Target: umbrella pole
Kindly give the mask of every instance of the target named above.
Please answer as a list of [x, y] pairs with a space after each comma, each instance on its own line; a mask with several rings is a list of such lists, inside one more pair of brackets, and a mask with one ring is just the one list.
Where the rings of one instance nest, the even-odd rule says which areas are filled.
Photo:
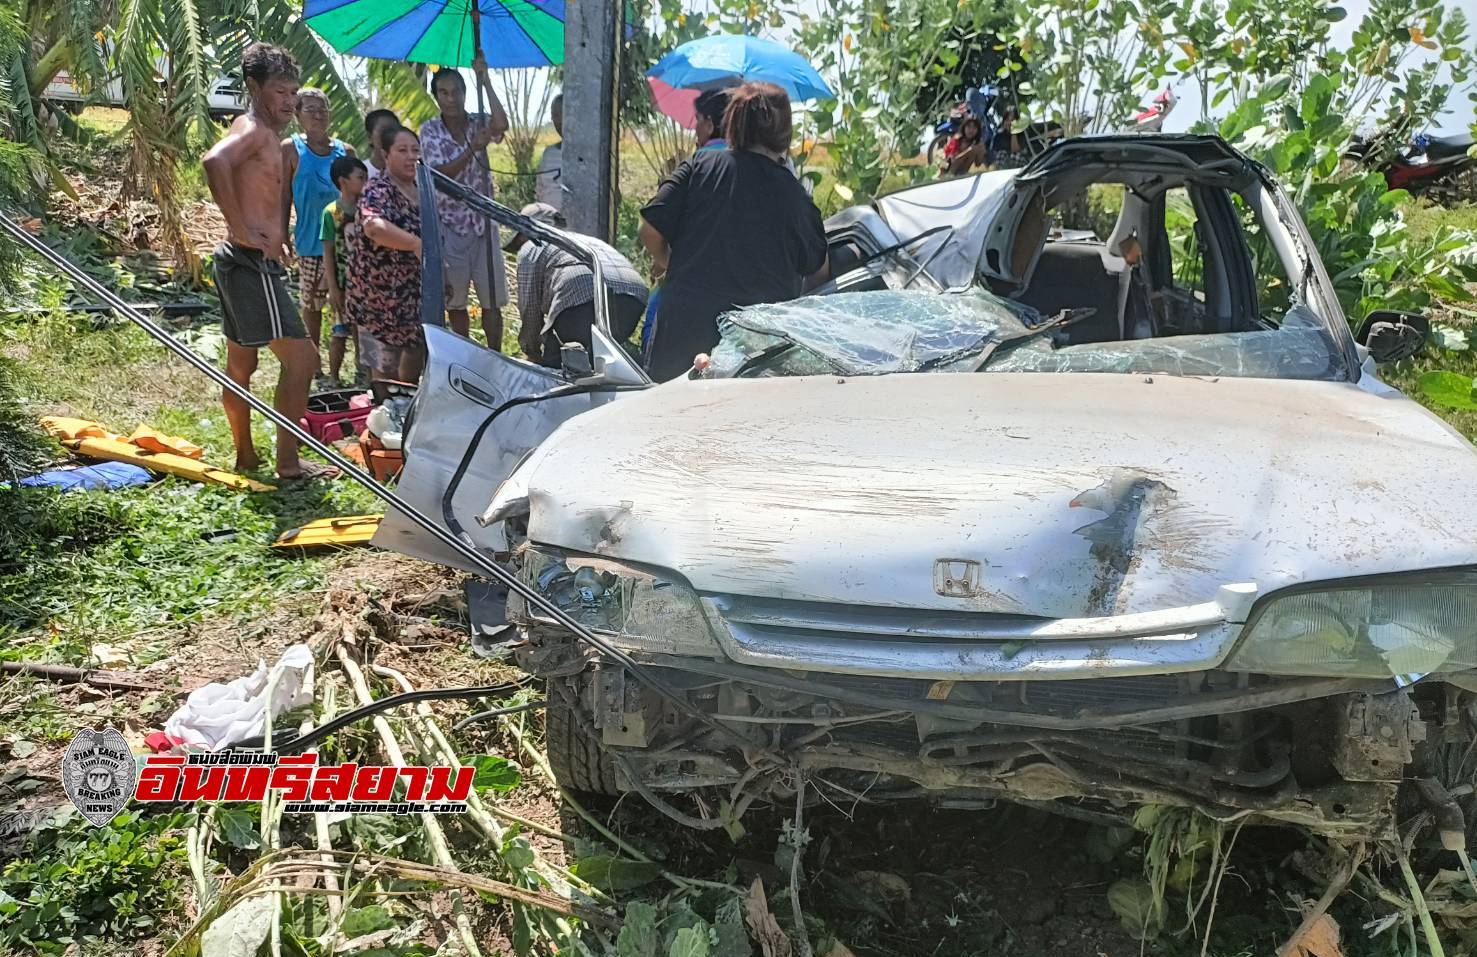
[[[503, 321], [497, 302], [499, 291], [495, 287], [497, 273], [493, 257], [501, 254], [496, 238], [497, 224], [488, 220], [484, 225], [485, 259], [487, 287], [492, 293], [492, 303], [481, 303], [484, 332], [488, 337], [488, 347], [497, 352], [502, 352], [502, 335]], [[474, 45], [474, 58], [482, 51], [479, 3], [475, 0], [471, 4], [471, 20]], [[476, 87], [477, 111], [479, 115], [486, 111], [482, 78], [474, 71], [474, 83]], [[485, 148], [479, 155], [479, 162], [488, 176], [490, 199], [493, 191], [489, 157]], [[489, 310], [494, 318], [493, 322], [488, 322]], [[492, 336], [496, 332], [496, 342]]]

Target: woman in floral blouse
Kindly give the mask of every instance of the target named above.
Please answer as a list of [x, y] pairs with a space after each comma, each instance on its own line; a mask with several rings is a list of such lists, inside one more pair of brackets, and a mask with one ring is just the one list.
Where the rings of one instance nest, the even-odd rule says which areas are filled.
[[382, 130], [382, 144], [387, 151], [384, 175], [372, 179], [360, 198], [358, 212], [362, 227], [354, 257], [355, 266], [345, 289], [345, 310], [351, 323], [371, 335], [377, 347], [376, 375], [413, 382], [419, 379], [424, 361], [424, 339], [420, 321], [421, 273], [420, 203], [415, 176], [420, 153], [417, 135], [401, 126]]

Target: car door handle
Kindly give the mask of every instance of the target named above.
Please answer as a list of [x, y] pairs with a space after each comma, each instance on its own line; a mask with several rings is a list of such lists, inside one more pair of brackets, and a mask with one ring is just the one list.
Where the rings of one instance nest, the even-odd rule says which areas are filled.
[[453, 364], [448, 372], [451, 386], [455, 391], [474, 402], [488, 408], [496, 408], [500, 403], [496, 390], [486, 379], [460, 364]]

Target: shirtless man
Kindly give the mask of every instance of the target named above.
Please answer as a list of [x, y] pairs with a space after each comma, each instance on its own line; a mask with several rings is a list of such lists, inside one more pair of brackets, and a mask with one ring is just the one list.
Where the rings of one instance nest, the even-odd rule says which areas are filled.
[[[283, 262], [286, 237], [280, 206], [284, 175], [280, 137], [295, 111], [299, 84], [297, 63], [281, 48], [256, 42], [242, 55], [242, 71], [252, 105], [234, 121], [227, 135], [204, 155], [203, 164], [209, 188], [227, 223], [228, 236], [214, 252], [215, 277], [222, 304], [228, 348], [226, 374], [247, 389], [258, 364], [258, 349], [267, 345], [278, 358], [281, 371], [275, 395], [275, 408], [291, 421], [298, 422], [304, 414], [311, 380], [318, 367], [318, 353], [288, 293]], [[227, 390], [222, 403], [232, 431], [238, 471], [252, 471], [261, 465], [251, 435], [250, 406]], [[279, 426], [276, 443], [276, 474], [281, 480], [337, 476], [338, 469], [301, 460], [297, 439]]]

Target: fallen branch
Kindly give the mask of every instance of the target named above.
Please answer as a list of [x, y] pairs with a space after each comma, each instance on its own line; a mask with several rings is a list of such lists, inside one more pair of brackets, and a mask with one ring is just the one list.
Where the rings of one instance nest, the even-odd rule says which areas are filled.
[[[450, 869], [363, 852], [315, 850], [282, 850], [263, 855], [251, 864], [239, 877], [224, 886], [214, 902], [200, 914], [195, 922], [168, 951], [165, 957], [198, 952], [198, 939], [208, 925], [246, 898], [266, 893], [285, 893], [300, 896], [343, 896], [345, 892], [294, 883], [299, 877], [321, 878], [331, 873], [343, 878], [354, 872], [372, 876], [390, 876], [428, 885], [469, 890], [576, 918], [592, 926], [610, 930], [620, 927], [619, 919], [599, 909], [579, 905], [547, 892], [522, 888], [496, 880]], [[379, 896], [407, 896], [416, 891], [376, 891]], [[335, 859], [325, 864], [325, 854]]]
[[[445, 885], [477, 891], [497, 898], [527, 905], [581, 920], [605, 929], [617, 929], [621, 922], [613, 915], [597, 907], [576, 903], [551, 892], [520, 887], [506, 882], [450, 868], [360, 851], [334, 850], [326, 852], [318, 850], [285, 849], [264, 855], [242, 876], [252, 874], [256, 884], [266, 885], [270, 881], [320, 874], [330, 871], [341, 876], [351, 872], [377, 876], [390, 876], [423, 883]], [[288, 893], [319, 894], [332, 893], [316, 887], [298, 886], [282, 888]], [[325, 855], [334, 859], [327, 863], [322, 860]], [[259, 874], [257, 864], [265, 865]], [[396, 893], [377, 890], [377, 894]]]
[[[1200, 957], [1207, 957], [1210, 935], [1213, 925], [1219, 897], [1219, 890], [1224, 876], [1229, 868], [1230, 856], [1245, 820], [1238, 821], [1229, 843], [1222, 852], [1219, 832], [1214, 850], [1219, 866], [1213, 861], [1211, 870], [1214, 875], [1214, 881], [1207, 879], [1207, 889], [1210, 893], [1210, 908], [1207, 918], [1207, 924], [1201, 947]], [[1204, 895], [1196, 908], [1197, 913], [1204, 900]]]
[[[440, 823], [431, 812], [420, 812], [420, 818], [432, 851], [439, 865], [452, 872], [458, 873], [451, 855], [449, 844]], [[370, 705], [374, 699], [362, 669], [350, 654], [344, 642], [338, 642], [335, 648], [340, 663], [348, 677], [361, 705]], [[461, 895], [453, 889], [451, 896], [454, 919], [466, 950], [471, 957], [480, 957], [480, 951]], [[402, 750], [385, 718], [377, 714], [373, 719], [373, 725], [380, 737], [391, 763], [399, 769], [407, 766]]]
[[793, 854], [791, 860], [789, 892], [796, 934], [796, 951], [799, 957], [812, 957], [812, 951], [801, 907], [800, 893], [801, 875], [801, 860], [807, 839], [803, 835], [803, 819], [804, 799], [807, 782], [803, 775], [797, 773], [796, 800], [792, 836], [794, 841]]
[[[414, 709], [421, 722], [426, 742], [422, 749], [428, 758], [438, 759], [454, 769], [463, 767], [455, 750], [437, 723], [430, 706], [421, 701]], [[474, 790], [468, 797], [468, 812], [472, 821], [492, 842], [494, 847], [501, 849], [505, 841], [505, 833], [479, 795]], [[557, 881], [569, 885], [572, 891], [578, 891], [593, 899], [607, 896], [597, 888], [568, 871], [558, 868], [536, 855], [534, 863], [541, 876], [553, 884]], [[372, 672], [396, 683], [403, 692], [415, 691], [414, 685], [400, 672], [387, 666], [376, 664], [371, 666]]]
[[1351, 852], [1344, 868], [1335, 876], [1311, 910], [1306, 912], [1302, 921], [1295, 931], [1277, 952], [1276, 957], [1288, 957], [1298, 945], [1310, 928], [1326, 913], [1333, 902], [1346, 887], [1352, 879], [1364, 857], [1364, 845], [1361, 843]]
[[[159, 685], [99, 670], [27, 661], [0, 661], [0, 671], [29, 675], [65, 684], [85, 684], [105, 690], [162, 692], [167, 690]], [[188, 695], [187, 690], [172, 693], [177, 697]]]
[[598, 908], [577, 903], [552, 893], [522, 888], [508, 883], [451, 869], [365, 854], [354, 864], [355, 870], [364, 870], [372, 863], [382, 864], [385, 870], [405, 879], [426, 882], [434, 882], [467, 888], [501, 899], [515, 902], [571, 917], [605, 929], [614, 929], [620, 927], [620, 921], [610, 914]]
[[1426, 939], [1426, 946], [1433, 957], [1446, 957], [1431, 914], [1423, 893], [1412, 869], [1404, 845], [1396, 841], [1395, 851], [1400, 868], [1407, 885], [1417, 915]]
[[[332, 863], [331, 853], [333, 849], [327, 812], [314, 812], [314, 829], [317, 846], [321, 851], [328, 852], [320, 858], [324, 864]], [[333, 875], [324, 874], [324, 889], [335, 893], [327, 898], [327, 906], [330, 919], [337, 923], [342, 917], [342, 903], [336, 892], [340, 889], [336, 879]], [[325, 682], [325, 689], [322, 700], [320, 720], [331, 721], [335, 714], [336, 696], [335, 684], [331, 680]]]

